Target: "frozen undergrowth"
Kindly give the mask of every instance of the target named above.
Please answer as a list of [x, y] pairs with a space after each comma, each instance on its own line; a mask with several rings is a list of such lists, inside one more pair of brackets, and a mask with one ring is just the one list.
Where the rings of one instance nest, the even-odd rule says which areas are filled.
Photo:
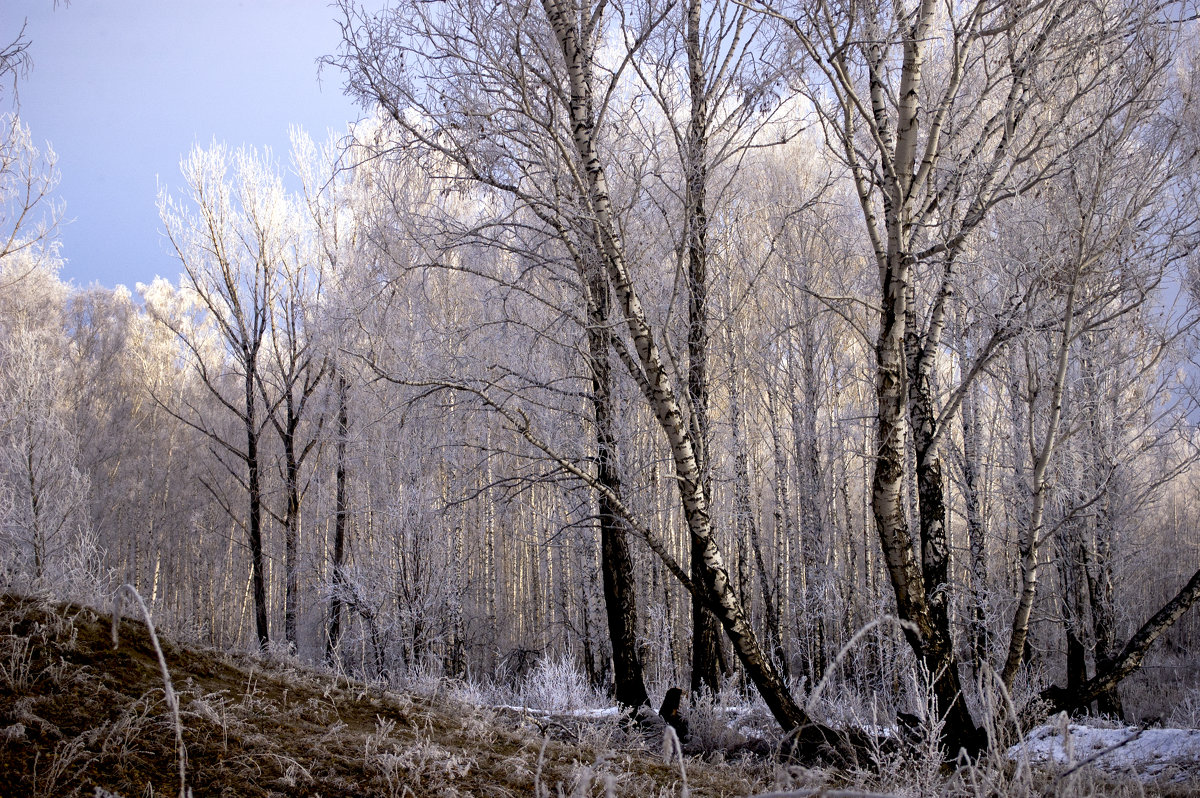
[[[937, 732], [925, 719], [919, 731], [920, 742], [911, 741], [893, 753], [878, 752], [875, 763], [860, 773], [839, 776], [856, 787], [893, 795], [1041, 795], [1045, 778], [1056, 786], [1050, 791], [1056, 795], [1103, 795], [1116, 782], [1173, 784], [1172, 795], [1184, 785], [1200, 784], [1200, 729], [1149, 729], [1058, 723], [1039, 726], [1027, 735], [1025, 744], [994, 752], [981, 764], [949, 780], [938, 764], [941, 758]], [[543, 733], [569, 730], [568, 736], [623, 746], [630, 743], [615, 707], [577, 672], [568, 660], [548, 659], [539, 662], [526, 677], [507, 684], [441, 680], [435, 693], [446, 693], [463, 702], [523, 716]], [[774, 749], [781, 739], [762, 699], [731, 678], [717, 694], [684, 701], [691, 734], [685, 749], [688, 754], [710, 757], [736, 756], [752, 740]], [[803, 683], [794, 685], [794, 693], [803, 699], [815, 718], [836, 728], [858, 728], [882, 739], [906, 737], [893, 726], [896, 711], [903, 710], [922, 718], [931, 718], [931, 682], [914, 677], [898, 697], [834, 680], [825, 691], [809, 694]], [[1095, 790], [1079, 788], [1085, 772], [1119, 781], [1095, 783]], [[789, 769], [781, 782], [792, 788], [805, 784]], [[663, 687], [650, 690], [656, 706]], [[818, 784], [826, 781], [829, 773], [819, 771]], [[1015, 774], [1010, 772], [1005, 761], [1018, 765]], [[977, 781], [997, 782], [984, 789]]]
[[[1027, 763], [1054, 781], [1077, 771], [1091, 768], [1116, 777], [1176, 784], [1200, 782], [1200, 729], [1141, 729], [1129, 726], [1107, 727], [1067, 722], [1063, 719], [1030, 730], [1023, 745], [1012, 746], [1006, 753], [1008, 760]], [[706, 696], [686, 707], [694, 736], [691, 753], [709, 753], [734, 748], [748, 737], [777, 743], [769, 714], [758, 697], [749, 698], [730, 681], [716, 696]], [[577, 678], [564, 678], [569, 669], [562, 663], [539, 667], [509, 698], [527, 699], [524, 703], [492, 702], [493, 709], [516, 711], [533, 716], [565, 716], [596, 723], [616, 721], [618, 709], [604, 704], [604, 698], [585, 688]], [[819, 701], [819, 714], [837, 728], [857, 727], [883, 738], [896, 738], [899, 732], [888, 723], [889, 708], [858, 694], [841, 689]], [[912, 777], [916, 751], [882, 769], [897, 771], [886, 776], [880, 773], [867, 780], [876, 789], [887, 786], [893, 794], [916, 795], [941, 783], [935, 767], [920, 786], [905, 782]], [[500, 699], [498, 690], [490, 697]]]

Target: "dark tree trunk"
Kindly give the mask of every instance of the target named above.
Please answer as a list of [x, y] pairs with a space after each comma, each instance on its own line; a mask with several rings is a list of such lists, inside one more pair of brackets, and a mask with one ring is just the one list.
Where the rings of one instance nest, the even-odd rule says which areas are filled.
[[348, 516], [347, 452], [348, 430], [348, 381], [339, 370], [338, 379], [338, 430], [337, 434], [335, 478], [336, 486], [334, 545], [332, 569], [332, 594], [330, 600], [328, 633], [326, 649], [326, 661], [332, 665], [336, 660], [342, 632], [343, 593], [345, 589], [344, 574], [346, 531]]
[[921, 573], [927, 629], [922, 629], [923, 645], [918, 654], [935, 679], [934, 688], [940, 711], [945, 717], [945, 737], [952, 751], [961, 747], [973, 752], [982, 748], [985, 738], [976, 725], [965, 700], [950, 623], [950, 552], [948, 522], [947, 485], [938, 443], [936, 388], [937, 358], [949, 311], [955, 252], [949, 251], [942, 265], [942, 280], [923, 329], [917, 327], [912, 283], [899, 289], [905, 293], [904, 349], [908, 396], [908, 421], [913, 438], [920, 531]]
[[[1116, 626], [1110, 545], [1111, 532], [1104, 523], [1095, 530], [1095, 552], [1089, 552], [1089, 558], [1085, 570], [1087, 581], [1095, 644], [1096, 673], [1100, 673], [1111, 667], [1119, 652], [1115, 648], [1115, 630]], [[1101, 714], [1123, 718], [1124, 710], [1116, 687], [1100, 694], [1098, 698], [1098, 708]], [[1106, 520], [1107, 514], [1101, 513], [1101, 518]]]
[[[248, 366], [245, 377], [245, 397], [246, 405], [245, 424], [247, 443], [246, 460], [248, 471], [249, 518], [247, 527], [251, 557], [251, 573], [257, 637], [260, 649], [265, 650], [269, 647], [269, 628], [265, 582], [262, 528], [263, 514], [259, 457], [258, 452], [259, 437], [254, 390], [254, 369]], [[253, 364], [253, 358], [246, 358], [246, 362]]]
[[[900, 617], [914, 626], [904, 632], [915, 653], [935, 677], [934, 688], [940, 713], [945, 717], [944, 737], [953, 755], [960, 747], [975, 752], [986, 744], [965, 703], [948, 621], [948, 547], [946, 541], [944, 485], [940, 458], [932, 448], [934, 416], [930, 377], [932, 366], [931, 356], [921, 357], [921, 351], [933, 352], [921, 346], [908, 334], [910, 261], [894, 246], [883, 274], [883, 311], [877, 348], [878, 454], [873, 481], [873, 508]], [[920, 525], [921, 561], [917, 561], [904, 507], [907, 452], [905, 437], [911, 419], [917, 474]]]
[[1066, 670], [1068, 690], [1078, 690], [1087, 681], [1086, 648], [1077, 631], [1076, 625], [1069, 619], [1065, 628], [1066, 647]]
[[[922, 564], [925, 605], [928, 614], [921, 655], [930, 673], [935, 675], [934, 689], [938, 699], [938, 710], [945, 715], [947, 740], [976, 751], [978, 731], [965, 701], [950, 629], [949, 606], [949, 553], [946, 522], [945, 484], [940, 457], [917, 444], [917, 475], [921, 532]], [[923, 408], [913, 415], [924, 421], [933, 417], [923, 415], [933, 410], [931, 404], [926, 404], [929, 394], [922, 390], [922, 401], [914, 404]], [[914, 438], [928, 440], [923, 432], [914, 434]]]
[[[708, 446], [710, 437], [707, 356], [709, 339], [707, 325], [707, 213], [706, 202], [707, 180], [707, 104], [700, 38], [700, 2], [689, 0], [686, 11], [685, 32], [691, 106], [688, 135], [684, 157], [686, 172], [686, 219], [689, 311], [687, 344], [688, 354], [688, 392], [691, 408], [690, 423], [696, 459], [703, 478], [706, 497], [711, 501], [711, 475], [709, 471]], [[695, 594], [692, 601], [693, 631], [693, 656], [691, 686], [694, 693], [705, 687], [715, 693], [719, 688], [721, 670], [720, 624]], [[694, 542], [690, 554], [694, 561], [703, 554]]]
[[[690, 683], [691, 691], [696, 694], [706, 689], [714, 694], [719, 691], [721, 670], [720, 626], [700, 595], [692, 594], [692, 667]], [[693, 562], [703, 556], [704, 544], [693, 541], [691, 547], [691, 555]], [[694, 565], [691, 574], [693, 581], [702, 581], [703, 575]]]
[[[607, 501], [601, 501], [602, 550], [605, 600], [613, 658], [615, 699], [624, 706], [637, 706], [648, 704], [647, 692], [644, 684], [642, 667], [638, 653], [636, 630], [638, 613], [632, 563], [625, 534]], [[603, 521], [606, 514], [610, 521]]]
[[968, 640], [972, 665], [976, 668], [990, 660], [989, 632], [985, 610], [987, 605], [987, 550], [980, 482], [981, 461], [980, 450], [982, 436], [974, 387], [967, 392], [962, 403], [961, 414], [963, 441], [963, 495], [970, 552], [970, 591], [968, 627]]
[[[1085, 574], [1088, 561], [1085, 537], [1088, 533], [1085, 520], [1076, 518], [1064, 525], [1059, 534], [1059, 551], [1056, 560], [1059, 578], [1065, 647], [1065, 674], [1069, 690], [1076, 690], [1088, 680], [1087, 663], [1088, 618]], [[1083, 492], [1082, 488], [1077, 487], [1077, 494]]]
[[609, 326], [609, 295], [599, 261], [580, 265], [586, 273], [580, 276], [586, 281], [589, 324], [588, 337], [592, 384], [592, 402], [595, 419], [597, 454], [597, 480], [603, 489], [598, 492], [603, 587], [614, 674], [614, 698], [623, 706], [636, 707], [649, 704], [637, 643], [638, 609], [633, 564], [622, 519], [612, 499], [622, 496], [622, 485], [618, 463], [618, 445], [615, 434], [610, 352], [612, 332]]
[[300, 515], [299, 470], [295, 447], [295, 427], [298, 422], [289, 409], [289, 416], [282, 440], [284, 451], [286, 506], [284, 522], [285, 530], [285, 639], [291, 652], [297, 651], [298, 622], [298, 560]]

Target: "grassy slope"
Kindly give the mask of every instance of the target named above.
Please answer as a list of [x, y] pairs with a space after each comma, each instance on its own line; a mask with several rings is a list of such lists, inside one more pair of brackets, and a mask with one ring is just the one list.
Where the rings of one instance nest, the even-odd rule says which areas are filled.
[[[656, 755], [661, 743], [612, 723], [567, 718], [527, 718], [517, 713], [386, 691], [291, 664], [176, 645], [164, 638], [163, 647], [181, 707], [189, 784], [196, 796], [498, 796], [605, 795], [610, 783], [614, 794], [653, 798], [684, 795], [682, 771]], [[122, 620], [119, 648], [112, 648], [110, 617], [91, 609], [0, 595], [0, 796], [116, 795], [125, 798], [179, 794], [174, 730], [153, 648], [144, 623]], [[898, 795], [950, 798], [1093, 798], [1097, 796], [1198, 795], [1196, 782], [1152, 785], [1086, 770], [1039, 769], [1034, 775], [997, 756], [951, 775], [938, 767], [939, 760], [913, 750], [854, 773], [765, 763], [717, 764], [691, 758], [686, 765], [687, 792], [693, 796], [742, 796], [774, 788], [839, 787]]]
[[[546, 742], [535, 727], [487, 709], [371, 689], [315, 671], [162, 642], [180, 704], [188, 762], [188, 780], [196, 796], [533, 795], [540, 791], [603, 795], [605, 780], [613, 780], [618, 795], [679, 795], [681, 775], [620, 730], [610, 729], [606, 738]], [[109, 617], [90, 609], [1, 596], [0, 601], [0, 796], [94, 794], [97, 787], [123, 797], [178, 794], [174, 733], [152, 644], [142, 622], [122, 620], [119, 648], [112, 648]], [[691, 762], [686, 776], [693, 795], [744, 795], [769, 786], [742, 768]]]

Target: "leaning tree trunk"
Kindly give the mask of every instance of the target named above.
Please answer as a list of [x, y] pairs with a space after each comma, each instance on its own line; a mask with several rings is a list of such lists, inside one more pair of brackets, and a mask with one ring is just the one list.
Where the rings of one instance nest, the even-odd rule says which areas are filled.
[[791, 419], [799, 480], [797, 501], [801, 522], [797, 542], [800, 548], [799, 566], [805, 576], [800, 583], [804, 611], [810, 614], [808, 650], [806, 669], [813, 683], [822, 676], [827, 666], [827, 640], [831, 637], [827, 628], [833, 617], [830, 606], [831, 588], [834, 578], [827, 556], [833, 545], [823, 508], [827, 506], [827, 491], [818, 438], [817, 417], [820, 400], [816, 355], [817, 341], [813, 331], [814, 312], [807, 293], [800, 296], [799, 349], [796, 357], [789, 357], [788, 370], [791, 376], [794, 361], [799, 359], [803, 381], [803, 399], [791, 401]]
[[579, 30], [574, 5], [564, 0], [543, 0], [543, 7], [563, 53], [567, 71], [571, 130], [594, 226], [595, 242], [627, 327], [641, 371], [639, 382], [669, 446], [676, 472], [679, 494], [693, 549], [700, 555], [694, 562], [695, 584], [724, 628], [742, 664], [782, 728], [787, 731], [808, 725], [809, 718], [794, 700], [769, 657], [763, 651], [734, 592], [722, 554], [713, 538], [708, 502], [693, 442], [641, 302], [633, 288], [612, 208], [603, 167], [594, 142], [591, 90], [587, 79], [590, 57], [586, 49], [588, 40]]
[[1188, 610], [1200, 600], [1200, 570], [1197, 570], [1186, 585], [1165, 605], [1140, 627], [1117, 656], [1105, 663], [1104, 668], [1091, 679], [1074, 690], [1053, 686], [1043, 691], [1042, 696], [1053, 704], [1054, 710], [1070, 712], [1084, 707], [1106, 693], [1114, 691], [1121, 681], [1140, 667], [1151, 645]]

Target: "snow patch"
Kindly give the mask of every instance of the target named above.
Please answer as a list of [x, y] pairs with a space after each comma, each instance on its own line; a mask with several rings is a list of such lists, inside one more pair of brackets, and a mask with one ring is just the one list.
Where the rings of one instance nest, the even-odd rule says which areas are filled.
[[492, 709], [511, 712], [538, 717], [573, 717], [596, 720], [620, 716], [620, 707], [610, 707], [595, 709], [580, 709], [563, 711], [542, 709], [533, 707], [502, 704], [491, 705]]
[[1034, 728], [1022, 743], [1014, 746], [1007, 751], [1008, 758], [1015, 760], [1027, 759], [1032, 763], [1072, 767], [1083, 763], [1112, 773], [1132, 773], [1144, 780], [1159, 780], [1182, 781], [1200, 778], [1200, 729], [1142, 729], [1134, 727], [1100, 728], [1072, 723], [1065, 727], [1061, 724], [1049, 724]]

